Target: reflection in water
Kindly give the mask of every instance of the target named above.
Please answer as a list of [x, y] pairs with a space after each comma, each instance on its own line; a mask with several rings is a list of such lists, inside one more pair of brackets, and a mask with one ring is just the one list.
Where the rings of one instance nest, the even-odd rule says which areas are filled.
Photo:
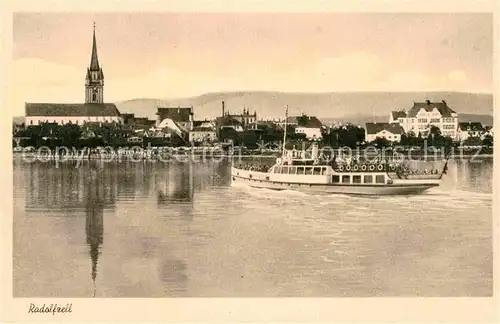
[[86, 179], [85, 206], [85, 211], [86, 219], [85, 223], [86, 235], [86, 242], [89, 247], [89, 250], [92, 266], [91, 272], [93, 288], [93, 295], [95, 298], [96, 286], [96, 282], [98, 258], [100, 253], [99, 249], [103, 242], [103, 217], [104, 203], [103, 199], [104, 195], [104, 191], [102, 179], [102, 171], [96, 168], [92, 168], [89, 175]]
[[79, 168], [68, 162], [57, 167], [49, 163], [26, 163], [14, 160], [14, 296], [19, 297], [66, 297], [85, 296], [126, 297], [225, 297], [252, 296], [257, 297], [298, 296], [489, 296], [492, 287], [491, 210], [492, 159], [477, 164], [469, 161], [453, 161], [441, 187], [423, 195], [408, 197], [363, 198], [340, 195], [328, 197], [242, 188], [228, 188], [230, 181], [230, 161], [147, 163], [85, 161]]
[[166, 170], [158, 174], [156, 186], [157, 186], [157, 200], [158, 206], [168, 206], [172, 203], [179, 202], [192, 202], [194, 193], [193, 178], [194, 177], [193, 170], [193, 163], [180, 163], [177, 168], [171, 167], [171, 165], [167, 165]]

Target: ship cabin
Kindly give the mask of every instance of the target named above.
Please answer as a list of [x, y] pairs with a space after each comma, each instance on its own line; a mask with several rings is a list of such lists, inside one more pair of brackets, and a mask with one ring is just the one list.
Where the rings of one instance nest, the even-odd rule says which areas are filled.
[[268, 180], [282, 182], [307, 183], [320, 183], [332, 185], [380, 185], [391, 184], [392, 180], [389, 176], [385, 167], [380, 171], [377, 167], [371, 168], [363, 168], [363, 172], [359, 167], [356, 171], [340, 171], [327, 164], [318, 164], [318, 161], [313, 159], [302, 159], [298, 160], [290, 159], [286, 159], [283, 163], [279, 163], [280, 161], [269, 170], [270, 176]]

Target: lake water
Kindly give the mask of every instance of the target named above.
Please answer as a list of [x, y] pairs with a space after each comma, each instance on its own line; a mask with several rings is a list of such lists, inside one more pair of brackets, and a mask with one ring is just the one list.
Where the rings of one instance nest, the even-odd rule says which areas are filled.
[[14, 163], [13, 268], [13, 291], [14, 297], [261, 297], [293, 296], [330, 297], [353, 296], [492, 296], [492, 188], [493, 162], [491, 158], [477, 161], [453, 161], [441, 187], [417, 196], [368, 197], [309, 195], [289, 191], [279, 192], [230, 186], [230, 162], [128, 162], [102, 163], [98, 161], [86, 161], [77, 168], [71, 161], [55, 167], [54, 163], [24, 162], [17, 158]]

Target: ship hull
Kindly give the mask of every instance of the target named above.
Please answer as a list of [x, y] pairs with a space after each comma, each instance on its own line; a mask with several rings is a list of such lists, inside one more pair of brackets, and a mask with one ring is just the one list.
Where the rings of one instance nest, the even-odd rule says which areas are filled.
[[313, 183], [304, 183], [280, 181], [266, 180], [266, 173], [252, 172], [252, 179], [248, 175], [241, 172], [232, 172], [232, 183], [235, 185], [245, 185], [249, 187], [255, 188], [275, 190], [290, 190], [315, 194], [337, 194], [360, 195], [372, 195], [376, 196], [385, 195], [408, 195], [419, 194], [433, 187], [437, 187], [439, 184], [439, 179], [421, 180], [416, 181], [410, 180], [396, 180], [391, 184], [351, 184]]

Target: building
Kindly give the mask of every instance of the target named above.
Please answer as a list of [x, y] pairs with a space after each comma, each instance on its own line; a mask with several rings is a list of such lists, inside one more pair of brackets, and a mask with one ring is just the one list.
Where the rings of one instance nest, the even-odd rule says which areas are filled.
[[107, 122], [122, 123], [122, 119], [119, 111], [113, 103], [104, 103], [104, 75], [102, 69], [99, 64], [97, 50], [95, 30], [94, 25], [91, 59], [90, 64], [86, 71], [85, 88], [85, 103], [72, 103], [68, 104], [58, 103], [25, 103], [25, 125], [27, 126], [50, 122], [62, 125], [71, 123], [72, 124], [82, 125], [87, 122]]
[[240, 114], [232, 114], [225, 110], [225, 103], [226, 102], [222, 101], [222, 117], [223, 117], [236, 120], [243, 128], [251, 128], [251, 127], [255, 128], [256, 123], [257, 119], [257, 114], [255, 110], [253, 114], [249, 113], [249, 109], [243, 108], [243, 112]]
[[394, 142], [399, 142], [401, 139], [401, 135], [404, 134], [404, 128], [397, 123], [372, 123], [370, 122], [365, 124], [365, 142], [373, 142], [376, 138], [380, 138], [388, 140]]
[[398, 123], [403, 128], [406, 133], [413, 132], [416, 136], [420, 133], [423, 137], [427, 135], [431, 126], [435, 126], [439, 128], [443, 136], [447, 136], [457, 140], [458, 132], [458, 114], [447, 105], [446, 101], [436, 102], [431, 102], [428, 100], [425, 102], [415, 102], [412, 108], [408, 112], [402, 111], [392, 111], [389, 118], [389, 123]]
[[213, 142], [217, 140], [215, 129], [211, 127], [207, 127], [197, 126], [199, 127], [194, 127], [192, 131], [189, 132], [189, 142], [201, 143], [204, 142]]
[[464, 123], [459, 123], [458, 130], [458, 136], [460, 141], [464, 141], [471, 137], [482, 138], [484, 133], [485, 133], [485, 129], [481, 123], [479, 122], [466, 122]]
[[156, 123], [157, 128], [165, 119], [170, 119], [178, 126], [186, 131], [191, 131], [193, 128], [193, 107], [158, 107], [156, 115], [157, 116]]
[[[292, 125], [295, 125], [295, 134], [305, 134], [308, 140], [318, 140], [322, 138], [323, 123], [316, 117], [303, 115], [298, 117], [294, 117], [295, 121], [292, 120]], [[290, 118], [288, 116], [287, 123]]]
[[122, 123], [120, 113], [115, 105], [110, 103], [100, 104], [93, 104], [89, 103], [81, 104], [40, 103], [25, 103], [25, 120], [26, 126], [38, 125], [41, 123], [56, 123], [60, 125], [69, 124], [73, 124], [82, 125], [88, 122], [106, 122], [110, 123], [114, 122], [118, 123]]

